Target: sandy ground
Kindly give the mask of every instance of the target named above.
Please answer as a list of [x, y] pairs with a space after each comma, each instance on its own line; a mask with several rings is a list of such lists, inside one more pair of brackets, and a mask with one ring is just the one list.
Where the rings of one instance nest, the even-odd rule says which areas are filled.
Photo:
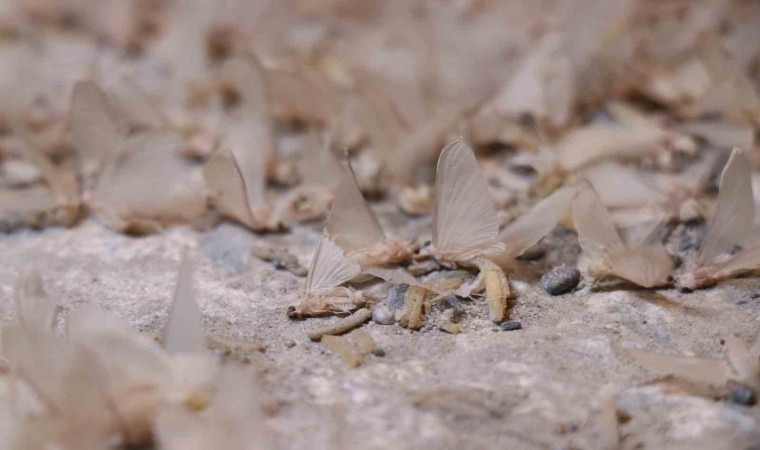
[[[750, 408], [701, 396], [636, 364], [615, 348], [625, 345], [673, 354], [722, 356], [721, 338], [732, 334], [749, 341], [757, 328], [760, 309], [760, 280], [746, 278], [724, 283], [719, 287], [697, 292], [622, 290], [592, 292], [584, 283], [572, 294], [550, 298], [533, 277], [512, 279], [512, 287], [516, 294], [510, 318], [522, 322], [522, 330], [502, 332], [488, 320], [484, 302], [463, 302], [466, 312], [462, 334], [452, 336], [436, 329], [433, 313], [421, 331], [413, 332], [396, 325], [365, 324], [384, 356], [369, 355], [361, 366], [352, 370], [322, 344], [308, 341], [305, 331], [335, 318], [291, 321], [284, 311], [297, 300], [305, 280], [248, 255], [251, 244], [259, 240], [288, 247], [307, 265], [319, 234], [320, 225], [298, 227], [291, 234], [260, 237], [227, 223], [201, 233], [185, 227], [169, 229], [163, 234], [137, 238], [115, 234], [92, 220], [72, 229], [25, 230], [0, 236], [0, 312], [4, 320], [13, 319], [12, 286], [19, 269], [38, 267], [52, 296], [67, 310], [87, 301], [101, 305], [146, 333], [160, 334], [165, 322], [182, 245], [191, 245], [197, 254], [196, 288], [207, 331], [213, 336], [239, 338], [263, 344], [266, 350], [249, 356], [260, 367], [271, 425], [282, 448], [409, 449], [594, 449], [605, 447], [604, 406], [614, 401], [622, 420], [619, 429], [623, 449], [760, 449], [760, 407]], [[540, 273], [547, 267], [576, 257], [572, 233], [556, 231], [548, 254], [540, 261], [523, 263], [524, 273]], [[426, 228], [427, 219], [416, 219], [407, 224], [409, 234]], [[383, 217], [385, 224], [409, 222], [389, 215]]]

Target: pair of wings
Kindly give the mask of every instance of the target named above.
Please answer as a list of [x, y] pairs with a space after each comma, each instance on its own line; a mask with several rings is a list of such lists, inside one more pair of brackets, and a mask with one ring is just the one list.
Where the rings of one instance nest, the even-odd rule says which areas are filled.
[[361, 274], [361, 268], [358, 263], [346, 257], [345, 252], [355, 251], [375, 244], [385, 239], [385, 235], [376, 217], [369, 207], [357, 185], [353, 171], [350, 166], [343, 174], [342, 180], [337, 189], [327, 220], [326, 229], [320, 240], [310, 266], [306, 284], [307, 293], [317, 292], [335, 287]]
[[614, 226], [601, 200], [590, 184], [586, 183], [575, 196], [572, 206], [572, 213], [582, 250], [594, 258], [604, 258], [615, 275], [644, 287], [653, 287], [665, 284], [673, 269], [673, 263], [663, 245], [655, 239], [659, 223], [639, 242], [629, 245], [625, 243]]
[[355, 277], [363, 272], [395, 284], [423, 285], [404, 269], [399, 267], [362, 267], [356, 262], [346, 256], [346, 252], [360, 251], [384, 241], [386, 236], [377, 218], [365, 200], [358, 186], [352, 169], [349, 162], [348, 170], [344, 172], [327, 218], [326, 231], [321, 238], [311, 264], [307, 278], [306, 287], [307, 293], [316, 292], [333, 288]]
[[560, 189], [539, 202], [529, 211], [500, 232], [496, 210], [485, 180], [482, 175], [472, 149], [460, 137], [451, 142], [443, 149], [437, 165], [433, 227], [433, 244], [436, 252], [446, 258], [462, 260], [479, 256], [485, 256], [501, 264], [520, 254], [535, 244], [551, 231], [566, 212], [575, 192], [574, 188], [568, 187]]
[[438, 160], [436, 176], [432, 242], [436, 252], [440, 255], [452, 259], [466, 259], [472, 255], [503, 250], [503, 246], [495, 241], [499, 231], [499, 224], [496, 210], [485, 180], [480, 172], [477, 161], [472, 150], [462, 139], [458, 138], [449, 143], [443, 150]]

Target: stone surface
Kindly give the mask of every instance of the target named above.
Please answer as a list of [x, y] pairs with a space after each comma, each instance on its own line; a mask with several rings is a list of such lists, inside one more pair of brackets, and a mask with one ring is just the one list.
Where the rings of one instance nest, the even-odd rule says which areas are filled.
[[[510, 303], [510, 318], [523, 324], [521, 332], [494, 332], [483, 301], [462, 301], [461, 335], [446, 334], [428, 323], [418, 332], [371, 322], [363, 326], [386, 356], [371, 356], [357, 369], [349, 369], [333, 354], [307, 339], [305, 331], [338, 319], [334, 317], [293, 321], [284, 312], [302, 296], [305, 280], [250, 256], [248, 243], [259, 240], [287, 248], [307, 265], [321, 232], [321, 225], [296, 226], [290, 234], [260, 236], [228, 223], [202, 233], [186, 227], [170, 228], [158, 235], [137, 238], [114, 234], [92, 220], [72, 229], [26, 230], [0, 235], [0, 317], [5, 321], [15, 318], [11, 288], [19, 271], [38, 266], [46, 288], [67, 314], [83, 303], [96, 303], [148, 334], [162, 333], [183, 245], [191, 246], [197, 258], [195, 287], [206, 330], [211, 336], [248, 340], [266, 345], [266, 352], [253, 354], [251, 364], [261, 365], [268, 418], [284, 449], [385, 448], [413, 449], [489, 448], [532, 449], [599, 449], [603, 402], [613, 396], [630, 421], [620, 424], [621, 448], [712, 450], [760, 447], [760, 409], [681, 393], [668, 395], [646, 384], [661, 378], [615, 350], [624, 345], [663, 353], [723, 357], [722, 337], [735, 336], [750, 342], [759, 324], [760, 300], [751, 294], [760, 290], [760, 280], [753, 278], [732, 279], [712, 288], [687, 294], [671, 289], [653, 291], [623, 290], [594, 292], [584, 288], [553, 302], [538, 282], [538, 275], [553, 266], [576, 264], [574, 260], [556, 255], [577, 255], [571, 238], [556, 239], [543, 260], [518, 265], [510, 277], [521, 286]], [[430, 227], [425, 218], [394, 228], [407, 236]]]
[[546, 292], [551, 295], [559, 295], [567, 293], [573, 290], [578, 284], [580, 280], [580, 273], [578, 269], [569, 267], [560, 267], [553, 269], [542, 276], [540, 282]]
[[379, 305], [373, 310], [372, 315], [372, 321], [378, 324], [383, 325], [393, 325], [395, 322], [395, 315], [393, 311], [384, 305]]

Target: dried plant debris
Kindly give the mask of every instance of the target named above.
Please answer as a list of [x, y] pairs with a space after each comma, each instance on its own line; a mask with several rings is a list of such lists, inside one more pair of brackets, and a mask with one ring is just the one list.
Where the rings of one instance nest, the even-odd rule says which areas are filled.
[[651, 288], [667, 284], [673, 269], [673, 261], [654, 232], [649, 232], [641, 241], [629, 244], [623, 240], [612, 223], [606, 210], [599, 197], [590, 185], [585, 184], [576, 195], [572, 203], [573, 217], [581, 247], [591, 262], [586, 273], [595, 281], [611, 275], [626, 280], [643, 287]]

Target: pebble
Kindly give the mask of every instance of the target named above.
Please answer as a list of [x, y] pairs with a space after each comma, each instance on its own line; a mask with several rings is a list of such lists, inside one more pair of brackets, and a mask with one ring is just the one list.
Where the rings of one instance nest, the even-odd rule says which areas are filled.
[[402, 309], [405, 303], [406, 293], [408, 289], [408, 285], [403, 284], [401, 285], [395, 285], [391, 287], [388, 291], [385, 299], [383, 303], [387, 308], [391, 310]]
[[559, 267], [553, 269], [542, 276], [540, 280], [542, 286], [547, 293], [551, 295], [560, 295], [572, 291], [578, 284], [580, 280], [580, 272], [577, 268], [563, 267]]
[[372, 317], [373, 322], [377, 323], [381, 325], [391, 325], [395, 323], [395, 313], [390, 308], [385, 305], [379, 305], [373, 310]]
[[741, 385], [734, 385], [730, 390], [729, 399], [730, 397], [731, 402], [745, 406], [752, 406], [756, 403], [757, 399], [753, 390], [745, 386]]
[[517, 321], [507, 321], [500, 324], [500, 327], [502, 331], [511, 331], [518, 330], [522, 328], [521, 322]]

